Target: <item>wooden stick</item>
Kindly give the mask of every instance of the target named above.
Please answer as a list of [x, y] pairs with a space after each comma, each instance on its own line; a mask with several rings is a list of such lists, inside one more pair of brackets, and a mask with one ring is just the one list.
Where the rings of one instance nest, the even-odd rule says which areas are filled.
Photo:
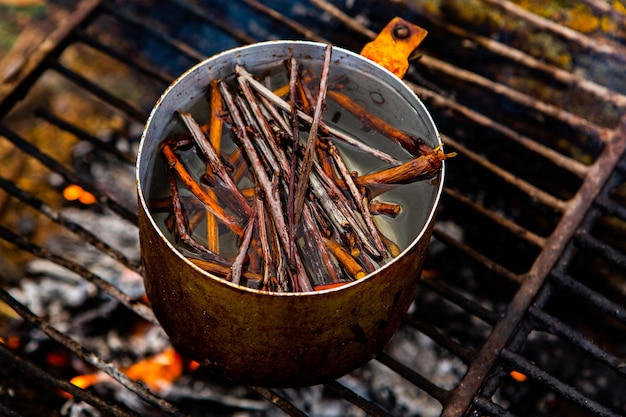
[[[308, 188], [309, 178], [313, 165], [313, 157], [317, 142], [318, 134], [317, 134], [325, 104], [325, 100], [327, 91], [331, 56], [332, 56], [332, 45], [326, 45], [324, 52], [324, 58], [318, 94], [316, 100], [313, 119], [307, 140], [298, 182], [295, 192], [294, 214], [295, 224], [299, 223], [303, 211], [305, 194]], [[294, 108], [296, 103], [291, 103]]]
[[[400, 165], [401, 162], [386, 153], [371, 147], [364, 143], [341, 131], [330, 126], [321, 121], [320, 128], [330, 133], [333, 137], [377, 158], [393, 165]], [[260, 83], [248, 72], [242, 66], [236, 66], [235, 71], [238, 75], [244, 77], [257, 92], [265, 97], [284, 111], [290, 112], [290, 104], [275, 94]], [[313, 123], [313, 117], [299, 110], [297, 113], [300, 119], [309, 125]]]
[[333, 143], [329, 143], [329, 150], [337, 168], [343, 179], [355, 204], [358, 208], [373, 240], [376, 248], [379, 252], [381, 256], [385, 253], [385, 248], [379, 233], [379, 231], [374, 222], [368, 207], [367, 206], [367, 197], [362, 196], [355, 183], [351, 174], [337, 148]]
[[242, 267], [248, 251], [253, 232], [256, 219], [256, 212], [251, 216], [247, 226], [237, 255], [230, 269], [229, 273], [226, 278], [235, 284], [239, 284], [241, 276], [242, 271]]
[[[284, 210], [278, 194], [278, 182], [270, 180], [264, 166], [262, 164], [252, 142], [248, 136], [248, 132], [242, 119], [238, 108], [232, 95], [224, 82], [220, 82], [220, 90], [235, 124], [235, 133], [246, 153], [251, 164], [251, 168], [261, 188], [274, 224], [283, 247], [289, 247], [289, 239], [285, 220], [283, 216]], [[304, 268], [299, 260], [296, 256], [296, 274], [297, 278], [293, 283], [296, 290], [307, 291], [311, 291], [312, 287], [306, 275]]]
[[212, 172], [225, 186], [225, 188], [234, 199], [237, 204], [234, 208], [241, 208], [249, 218], [252, 215], [253, 211], [226, 170], [222, 162], [217, 153], [200, 128], [191, 114], [186, 112], [177, 112], [179, 116], [190, 132], [207, 160]]
[[[230, 271], [230, 266], [226, 266], [218, 264], [217, 263], [205, 260], [193, 258], [186, 258], [191, 262], [200, 268], [208, 272], [216, 275], [220, 277], [226, 277]], [[262, 279], [261, 275], [248, 271], [242, 271], [242, 277], [249, 281], [261, 283]]]
[[189, 189], [206, 207], [235, 233], [241, 236], [243, 232], [240, 222], [237, 218], [225, 212], [215, 199], [211, 198], [192, 177], [180, 161], [172, 149], [168, 145], [164, 145], [161, 150], [167, 161], [169, 168], [174, 171], [177, 175]]
[[222, 264], [228, 264], [228, 261], [216, 253], [206, 248], [194, 239], [188, 232], [179, 194], [176, 179], [170, 172], [168, 176], [172, 199], [173, 211], [175, 219], [176, 231], [176, 236], [193, 249], [202, 257], [208, 260]]
[[297, 168], [298, 154], [300, 145], [299, 136], [299, 129], [300, 123], [297, 114], [297, 104], [296, 106], [297, 97], [298, 63], [293, 55], [290, 60], [290, 71], [289, 94], [291, 105], [290, 117], [292, 146], [288, 177], [287, 200], [287, 209], [288, 231], [291, 242], [288, 251], [290, 263], [294, 263], [295, 245], [295, 238], [297, 225], [296, 218], [296, 186], [297, 178], [296, 174]]
[[[209, 90], [210, 96], [210, 111], [209, 134], [209, 140], [215, 151], [219, 155], [221, 151], [221, 143], [223, 127], [223, 121], [222, 117], [223, 109], [222, 101], [217, 82], [217, 80], [213, 80], [210, 84]], [[207, 247], [214, 252], [219, 252], [219, 226], [216, 217], [207, 210], [206, 211]], [[217, 196], [213, 190], [207, 189], [207, 193], [213, 198], [217, 200]], [[207, 163], [207, 175], [212, 171], [210, 165]]]
[[439, 146], [429, 154], [420, 156], [399, 166], [393, 167], [369, 174], [363, 175], [355, 178], [355, 183], [358, 185], [375, 188], [380, 187], [388, 189], [395, 184], [403, 184], [426, 179], [431, 178], [438, 173], [441, 168], [441, 162], [456, 155], [456, 153], [451, 153], [445, 154]]
[[340, 245], [332, 239], [323, 239], [328, 248], [350, 276], [356, 279], [360, 279], [366, 276], [367, 274], [361, 265]]
[[331, 90], [327, 94], [336, 101], [338, 105], [351, 113], [361, 121], [367, 128], [377, 131], [394, 142], [399, 144], [409, 152], [414, 155], [427, 154], [432, 152], [432, 148], [423, 139], [412, 136], [398, 129], [371, 113], [347, 96], [337, 91]]
[[369, 202], [369, 210], [372, 214], [379, 215], [388, 215], [394, 217], [398, 215], [401, 211], [401, 206], [398, 204], [383, 202], [377, 200], [373, 200]]

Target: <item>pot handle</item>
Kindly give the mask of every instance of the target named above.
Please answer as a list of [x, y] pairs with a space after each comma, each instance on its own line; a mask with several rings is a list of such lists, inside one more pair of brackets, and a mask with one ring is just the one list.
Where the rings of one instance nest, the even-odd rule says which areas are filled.
[[399, 78], [403, 78], [409, 66], [409, 59], [418, 46], [426, 36], [428, 31], [399, 17], [396, 17], [390, 21], [374, 40], [365, 45], [360, 54], [365, 57], [381, 65], [393, 73]]

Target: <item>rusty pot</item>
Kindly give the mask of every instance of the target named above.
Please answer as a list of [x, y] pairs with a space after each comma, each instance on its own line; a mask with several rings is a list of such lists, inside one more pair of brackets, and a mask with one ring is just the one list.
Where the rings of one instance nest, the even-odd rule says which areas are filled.
[[[415, 196], [407, 201], [405, 222], [397, 238], [404, 242], [404, 249], [398, 257], [367, 277], [337, 288], [303, 293], [272, 293], [233, 284], [200, 269], [190, 262], [173, 246], [148, 210], [148, 198], [154, 166], [159, 163], [159, 143], [176, 129], [174, 110], [183, 110], [197, 113], [208, 112], [205, 91], [211, 80], [229, 76], [237, 63], [256, 73], [293, 55], [301, 61], [322, 61], [324, 44], [303, 41], [274, 41], [255, 44], [227, 51], [212, 57], [188, 70], [166, 90], [152, 111], [141, 141], [137, 165], [140, 241], [146, 289], [156, 316], [178, 350], [231, 380], [266, 386], [287, 386], [310, 385], [341, 376], [369, 360], [382, 350], [394, 333], [414, 298], [428, 247], [435, 214], [443, 185], [443, 169], [434, 180], [422, 182], [410, 190]], [[375, 100], [377, 109], [396, 127], [421, 137], [433, 147], [441, 144], [436, 128], [424, 105], [400, 79], [381, 66], [355, 53], [336, 47], [333, 51], [331, 72], [358, 73], [366, 81], [355, 86], [362, 100]]]

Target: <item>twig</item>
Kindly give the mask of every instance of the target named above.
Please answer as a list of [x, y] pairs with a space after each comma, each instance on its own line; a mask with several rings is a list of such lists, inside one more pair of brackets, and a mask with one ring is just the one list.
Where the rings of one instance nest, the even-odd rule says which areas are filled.
[[388, 215], [394, 217], [398, 215], [401, 211], [401, 206], [398, 204], [383, 202], [377, 200], [373, 200], [369, 202], [369, 210], [371, 214], [378, 215]]
[[427, 155], [422, 155], [399, 166], [360, 176], [355, 179], [355, 184], [372, 188], [379, 188], [388, 189], [397, 184], [404, 184], [412, 182], [431, 178], [438, 173], [441, 168], [441, 162], [456, 155], [456, 153], [450, 153], [446, 154], [442, 151], [440, 146]]
[[[393, 165], [400, 165], [401, 162], [386, 153], [371, 147], [347, 134], [326, 124], [327, 123], [321, 122], [319, 127], [326, 131], [334, 137], [352, 146], [381, 160], [389, 163]], [[280, 97], [275, 95], [274, 93], [259, 82], [248, 72], [242, 66], [236, 66], [235, 71], [239, 76], [244, 77], [257, 92], [265, 97], [278, 107], [287, 112], [290, 112], [290, 104], [285, 101]], [[301, 120], [310, 125], [313, 123], [313, 117], [301, 111], [297, 111], [298, 116]]]
[[354, 182], [353, 178], [337, 148], [333, 143], [329, 143], [329, 151], [355, 203], [359, 210], [373, 240], [376, 248], [382, 255], [386, 252], [378, 230], [373, 220], [367, 204], [367, 198], [362, 195]]
[[356, 279], [360, 279], [366, 276], [367, 274], [363, 268], [345, 249], [332, 239], [324, 239], [324, 241], [327, 246], [341, 265], [342, 265], [348, 274], [352, 277]]
[[[263, 192], [264, 199], [265, 198], [279, 237], [284, 247], [289, 247], [289, 239], [285, 220], [283, 216], [284, 211], [278, 193], [277, 182], [270, 181], [268, 176], [249, 137], [238, 108], [232, 95], [224, 82], [220, 82], [220, 89], [235, 125], [235, 133], [250, 161], [252, 170]], [[295, 265], [297, 278], [294, 283], [295, 290], [307, 291], [311, 291], [312, 287], [306, 276], [304, 269], [297, 256]]]
[[234, 198], [236, 203], [235, 208], [241, 208], [249, 218], [252, 215], [253, 211], [226, 170], [216, 151], [208, 140], [191, 114], [186, 112], [178, 112], [179, 117], [181, 118], [204, 155], [207, 159], [213, 174], [224, 184], [230, 195]]
[[348, 97], [348, 96], [336, 91], [329, 91], [328, 95], [334, 99], [340, 107], [347, 110], [360, 120], [367, 128], [377, 131], [396, 143], [400, 144], [401, 146], [413, 155], [428, 154], [433, 150], [423, 139], [412, 136], [396, 128], [373, 114]]
[[183, 182], [196, 197], [205, 204], [208, 210], [217, 217], [224, 223], [234, 232], [239, 235], [243, 235], [243, 230], [237, 218], [227, 213], [217, 202], [217, 201], [209, 196], [191, 176], [180, 161], [174, 152], [168, 145], [164, 145], [161, 150], [167, 161], [169, 168], [174, 171]]
[[[324, 58], [320, 80], [319, 90], [316, 100], [313, 119], [307, 140], [298, 182], [295, 193], [294, 214], [295, 224], [299, 224], [304, 204], [305, 193], [308, 188], [309, 178], [313, 165], [313, 157], [317, 142], [318, 130], [321, 120], [322, 113], [324, 109], [327, 90], [330, 65], [330, 61], [332, 54], [332, 45], [326, 45], [324, 52]], [[295, 107], [295, 103], [292, 103], [292, 107]]]
[[[221, 149], [221, 141], [223, 126], [222, 114], [223, 110], [222, 100], [217, 83], [217, 80], [213, 80], [210, 84], [209, 90], [210, 96], [210, 111], [209, 140], [215, 151], [219, 156]], [[219, 251], [219, 226], [216, 217], [206, 210], [207, 248], [215, 252]], [[207, 190], [208, 194], [215, 199], [218, 199], [213, 190]], [[210, 165], [207, 163], [207, 175], [212, 172]]]
[[239, 284], [241, 279], [242, 267], [249, 247], [253, 232], [256, 219], [256, 212], [251, 217], [246, 227], [244, 235], [237, 255], [231, 267], [228, 275], [226, 279], [229, 280], [235, 284]]
[[198, 242], [188, 233], [182, 207], [177, 185], [176, 178], [170, 173], [168, 176], [169, 180], [170, 190], [172, 197], [173, 213], [174, 213], [177, 235], [182, 241], [196, 251], [199, 255], [208, 260], [219, 263], [223, 265], [228, 265], [229, 262], [221, 256], [208, 249]]

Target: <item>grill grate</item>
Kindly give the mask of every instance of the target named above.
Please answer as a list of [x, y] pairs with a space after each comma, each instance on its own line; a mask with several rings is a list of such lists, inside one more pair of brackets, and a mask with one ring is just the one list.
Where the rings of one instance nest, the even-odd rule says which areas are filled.
[[[20, 164], [0, 173], [0, 186], [11, 199], [4, 206], [28, 207], [39, 226], [50, 220], [128, 270], [140, 272], [138, 257], [106, 241], [86, 223], [69, 217], [61, 206], [59, 189], [48, 185], [51, 174], [60, 185], [76, 184], [95, 195], [98, 205], [82, 209], [100, 215], [112, 213], [135, 231], [136, 223], [132, 166], [140, 130], [154, 102], [174, 77], [201, 59], [228, 48], [265, 39], [296, 38], [329, 41], [356, 51], [397, 14], [431, 31], [405, 80], [431, 110], [447, 147], [460, 153], [448, 166], [448, 177], [423, 282], [413, 307], [385, 353], [352, 374], [319, 387], [296, 390], [247, 387], [232, 403], [261, 398], [277, 407], [263, 410], [264, 415], [276, 415], [276, 408], [289, 415], [316, 414], [313, 402], [339, 398], [343, 415], [580, 415], [613, 416], [626, 414], [623, 337], [626, 320], [626, 249], [623, 244], [626, 219], [626, 82], [623, 78], [626, 52], [624, 31], [583, 33], [502, 0], [455, 2], [439, 7], [429, 2], [361, 2], [231, 0], [214, 2], [125, 0], [82, 0], [63, 23], [0, 86], [0, 139], [11, 155], [23, 154]], [[38, 314], [10, 289], [0, 291], [0, 298], [26, 321], [75, 357], [108, 374], [147, 405], [129, 405], [113, 395], [74, 387], [44, 364], [26, 358], [27, 354], [0, 344], [0, 363], [41, 390], [60, 389], [107, 415], [142, 415], [147, 407], [152, 415], [205, 415], [209, 408], [201, 401], [190, 404], [152, 391], [123, 374], [118, 358], [85, 346], [47, 311]], [[74, 259], [5, 215], [0, 230], [5, 256], [26, 252], [57, 265], [91, 283], [133, 315], [156, 324], [150, 308], [93, 270], [89, 262]], [[72, 137], [72, 143], [88, 143], [107, 170], [92, 172], [89, 160], [68, 157], [60, 145], [49, 145], [60, 137]], [[597, 21], [623, 23], [624, 16], [603, 2], [580, 2]], [[28, 415], [8, 393], [15, 388], [0, 381], [0, 414]], [[398, 398], [393, 386], [401, 386], [432, 407]], [[432, 347], [432, 362], [449, 368], [429, 368], [420, 340]], [[124, 172], [129, 183], [107, 180], [108, 169]], [[100, 121], [119, 121], [104, 138]], [[521, 372], [527, 381], [513, 381], [511, 371]], [[62, 95], [63, 105], [54, 102], [50, 90]], [[371, 384], [384, 375], [393, 382]], [[10, 287], [29, 277], [20, 273]], [[82, 108], [94, 110], [87, 121]], [[408, 344], [418, 353], [404, 354]], [[40, 192], [33, 184], [53, 191]]]

